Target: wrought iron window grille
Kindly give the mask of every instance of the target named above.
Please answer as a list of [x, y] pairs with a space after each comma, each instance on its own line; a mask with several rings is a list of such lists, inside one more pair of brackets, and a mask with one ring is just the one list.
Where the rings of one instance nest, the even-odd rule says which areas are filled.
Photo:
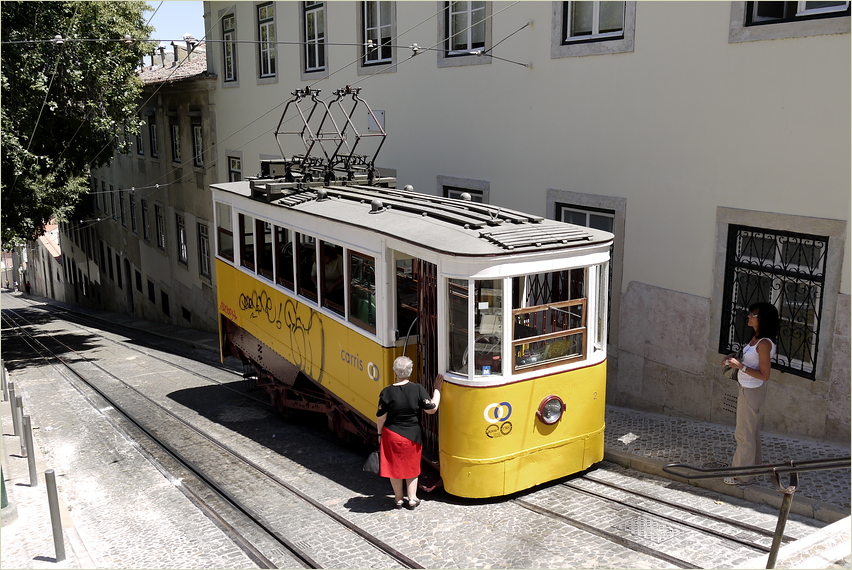
[[747, 308], [755, 302], [769, 302], [779, 310], [779, 324], [777, 354], [772, 363], [773, 368], [814, 380], [816, 373], [829, 238], [785, 231], [777, 231], [731, 224], [728, 233], [721, 330], [719, 350], [724, 354], [738, 351], [752, 338], [752, 331], [747, 327], [746, 318]]

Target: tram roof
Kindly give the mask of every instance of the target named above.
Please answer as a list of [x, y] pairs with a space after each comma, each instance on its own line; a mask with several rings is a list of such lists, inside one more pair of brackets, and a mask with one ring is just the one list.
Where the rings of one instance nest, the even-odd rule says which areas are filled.
[[[602, 244], [612, 240], [612, 233], [565, 223], [496, 206], [386, 187], [361, 185], [330, 185], [306, 187], [273, 179], [250, 179], [245, 181], [215, 184], [210, 188], [247, 197], [253, 201], [366, 229], [420, 245], [429, 249], [460, 256], [484, 256], [543, 252]], [[264, 216], [275, 220], [275, 214]]]

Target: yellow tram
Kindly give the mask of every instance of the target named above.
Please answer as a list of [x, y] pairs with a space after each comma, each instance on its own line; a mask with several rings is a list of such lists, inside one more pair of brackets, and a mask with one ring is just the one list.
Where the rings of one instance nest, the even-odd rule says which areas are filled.
[[312, 160], [306, 155], [262, 162], [260, 176], [211, 186], [216, 215], [216, 266], [222, 354], [234, 354], [256, 370], [257, 385], [267, 389], [276, 408], [309, 410], [327, 414], [330, 429], [374, 441], [378, 392], [395, 381], [391, 364], [402, 353], [415, 360], [414, 379], [430, 390], [438, 372], [445, 376], [440, 413], [424, 417], [424, 460], [434, 473], [424, 472], [421, 483], [432, 488], [440, 482], [450, 494], [478, 498], [505, 495], [585, 469], [603, 458], [608, 281], [611, 234], [483, 204], [397, 189], [393, 178], [379, 176], [368, 160], [360, 170], [347, 163], [341, 176], [333, 176], [341, 161]]

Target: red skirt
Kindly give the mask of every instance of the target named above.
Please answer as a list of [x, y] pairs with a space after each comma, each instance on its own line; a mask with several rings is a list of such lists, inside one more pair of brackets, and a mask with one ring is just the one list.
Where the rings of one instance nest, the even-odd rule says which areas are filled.
[[379, 453], [380, 457], [380, 476], [397, 479], [409, 479], [419, 476], [421, 469], [422, 446], [388, 429], [383, 429]]

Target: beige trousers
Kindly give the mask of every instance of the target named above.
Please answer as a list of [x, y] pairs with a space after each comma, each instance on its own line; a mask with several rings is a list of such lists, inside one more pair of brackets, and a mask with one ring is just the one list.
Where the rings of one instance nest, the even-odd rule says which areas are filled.
[[[733, 467], [759, 465], [763, 462], [761, 445], [762, 409], [767, 396], [768, 388], [768, 383], [764, 382], [760, 388], [746, 388], [739, 386], [737, 404], [735, 438], [737, 445], [732, 464]], [[746, 483], [751, 481], [754, 477], [737, 477], [741, 482]]]

